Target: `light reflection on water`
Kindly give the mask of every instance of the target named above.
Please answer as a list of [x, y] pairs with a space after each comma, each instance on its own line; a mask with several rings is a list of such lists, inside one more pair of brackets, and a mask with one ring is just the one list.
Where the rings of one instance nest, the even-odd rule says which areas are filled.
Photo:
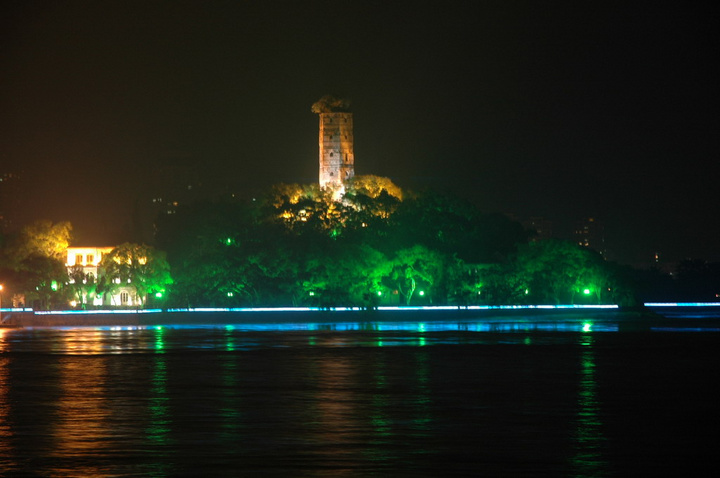
[[[292, 476], [433, 476], [485, 474], [491, 476], [605, 476], [624, 469], [629, 475], [665, 471], [670, 450], [684, 463], [701, 454], [704, 446], [697, 437], [710, 430], [700, 418], [713, 412], [715, 404], [705, 401], [707, 377], [717, 369], [718, 334], [654, 333], [652, 327], [628, 333], [615, 321], [587, 320], [574, 321], [321, 323], [309, 324], [226, 324], [211, 326], [81, 327], [0, 330], [0, 475], [25, 472], [27, 476], [233, 476], [258, 473]], [[682, 392], [672, 396], [672, 403], [659, 401], [673, 382], [682, 382]], [[641, 414], [633, 404], [652, 404], [652, 413]], [[659, 464], [636, 463], [637, 455]], [[677, 425], [693, 418], [694, 429]]]
[[600, 404], [597, 392], [598, 385], [595, 374], [596, 364], [594, 348], [595, 339], [592, 334], [586, 333], [579, 336], [579, 343], [582, 348], [580, 360], [581, 364], [579, 375], [577, 425], [575, 434], [576, 442], [575, 447], [576, 451], [571, 461], [573, 466], [575, 476], [582, 477], [608, 476], [607, 462], [604, 458], [606, 451], [604, 447], [603, 425], [600, 415]]
[[[618, 322], [583, 320], [577, 321], [547, 321], [541, 322], [519, 321], [490, 322], [486, 321], [464, 322], [431, 321], [425, 322], [378, 322], [237, 324], [129, 326], [98, 326], [12, 329], [1, 331], [6, 337], [0, 340], [0, 353], [13, 340], [26, 351], [39, 351], [62, 354], [83, 355], [136, 353], [143, 352], [165, 353], [169, 349], [182, 348], [236, 351], [270, 347], [287, 347], [300, 345], [330, 347], [360, 346], [371, 347], [418, 346], [445, 344], [478, 344], [500, 342], [532, 344], [535, 334], [575, 332], [618, 332]], [[45, 339], [58, 335], [61, 340], [51, 341], [51, 350], [40, 350], [49, 343]]]

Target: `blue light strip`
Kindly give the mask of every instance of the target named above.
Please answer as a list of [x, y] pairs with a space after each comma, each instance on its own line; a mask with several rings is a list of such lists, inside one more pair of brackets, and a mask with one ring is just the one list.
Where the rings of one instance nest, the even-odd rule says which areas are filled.
[[146, 314], [163, 312], [163, 309], [120, 309], [118, 310], [63, 310], [41, 311], [34, 311], [34, 314], [39, 315], [86, 315], [109, 314]]
[[[0, 309], [4, 312], [32, 312], [38, 315], [89, 315], [112, 314], [148, 314], [165, 312], [199, 313], [238, 312], [314, 312], [318, 311], [333, 312], [357, 312], [365, 310], [359, 307], [341, 307], [329, 308], [307, 307], [260, 307], [256, 308], [187, 308], [155, 309], [122, 309], [84, 310], [67, 310], [35, 311], [31, 308], [24, 308]], [[376, 309], [380, 311], [448, 311], [471, 310], [522, 310], [545, 309], [618, 309], [618, 305], [516, 305], [482, 306], [381, 306]], [[648, 306], [720, 306], [720, 303], [663, 303], [661, 304], [644, 304]]]
[[645, 303], [644, 305], [647, 307], [720, 307], [720, 302], [704, 302], [682, 303], [671, 303]]

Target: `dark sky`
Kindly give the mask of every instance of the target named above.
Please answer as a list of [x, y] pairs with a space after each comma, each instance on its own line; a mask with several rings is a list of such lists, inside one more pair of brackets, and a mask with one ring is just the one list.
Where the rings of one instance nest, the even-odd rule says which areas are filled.
[[149, 197], [147, 182], [161, 164], [194, 164], [208, 185], [227, 181], [248, 190], [281, 181], [309, 183], [317, 180], [317, 117], [309, 109], [323, 94], [332, 93], [351, 99], [354, 114], [356, 173], [389, 176], [401, 187], [449, 189], [472, 200], [484, 211], [548, 217], [561, 229], [585, 215], [604, 221], [609, 249], [622, 262], [641, 261], [657, 250], [670, 260], [691, 256], [720, 261], [720, 194], [716, 191], [718, 155], [717, 76], [710, 73], [716, 61], [716, 12], [680, 2], [664, 7], [655, 2], [503, 1], [491, 2], [275, 1], [20, 1], [5, 1], [0, 8], [0, 162], [2, 169], [20, 168], [30, 180], [25, 189], [23, 217], [72, 221], [79, 242], [113, 244], [129, 222], [134, 199]]

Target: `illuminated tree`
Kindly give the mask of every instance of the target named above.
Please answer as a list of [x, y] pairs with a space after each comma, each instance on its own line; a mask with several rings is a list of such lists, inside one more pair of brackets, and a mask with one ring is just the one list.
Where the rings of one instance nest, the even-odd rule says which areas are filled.
[[388, 178], [374, 175], [357, 175], [347, 181], [346, 186], [346, 194], [360, 194], [374, 199], [379, 197], [383, 191], [395, 198], [399, 201], [403, 201], [403, 191]]
[[346, 242], [332, 241], [308, 251], [302, 261], [299, 278], [305, 300], [312, 305], [329, 306], [356, 306], [371, 307], [377, 304], [378, 293], [382, 294], [386, 289], [381, 282], [391, 273], [393, 265], [380, 252], [365, 244], [350, 244]]
[[102, 292], [114, 292], [121, 286], [128, 285], [134, 289], [136, 295], [143, 305], [146, 304], [148, 293], [163, 292], [172, 282], [170, 274], [170, 268], [165, 257], [165, 253], [150, 246], [130, 243], [125, 243], [113, 249], [110, 253], [103, 256], [100, 266], [102, 273]]
[[84, 266], [77, 264], [68, 269], [68, 278], [67, 289], [72, 293], [73, 299], [82, 309], [86, 309], [87, 301], [92, 297], [93, 297], [97, 287], [96, 279], [93, 274], [84, 272]]
[[25, 296], [26, 304], [42, 309], [46, 309], [63, 303], [65, 293], [63, 286], [67, 279], [67, 272], [64, 266], [66, 251], [70, 240], [72, 227], [69, 222], [54, 223], [44, 220], [35, 222], [23, 228], [20, 233], [10, 239], [0, 255], [5, 266], [14, 272], [13, 282], [15, 291]]
[[579, 246], [569, 241], [551, 240], [544, 240], [526, 244], [520, 247], [509, 266], [503, 270], [502, 279], [506, 284], [513, 284], [508, 298], [516, 302], [520, 301], [519, 293], [526, 296], [524, 302], [553, 304], [583, 302], [599, 303], [603, 301], [603, 291], [612, 290], [615, 284], [611, 270], [597, 252]]
[[350, 101], [333, 95], [327, 94], [329, 95], [325, 95], [312, 105], [311, 110], [314, 113], [324, 113], [340, 111], [347, 111], [350, 106]]
[[445, 265], [443, 256], [439, 253], [421, 245], [414, 246], [398, 250], [394, 255], [392, 272], [389, 278], [399, 292], [405, 298], [406, 306], [410, 304], [417, 289], [431, 297], [437, 293], [434, 289], [443, 279]]
[[60, 260], [35, 254], [27, 257], [15, 266], [15, 273], [12, 279], [14, 290], [25, 296], [25, 304], [37, 309], [46, 310], [66, 303], [64, 284], [67, 280], [67, 271], [62, 260]]
[[18, 260], [22, 260], [26, 257], [36, 255], [64, 261], [66, 252], [71, 240], [72, 226], [68, 221], [53, 224], [51, 221], [41, 220], [33, 223], [25, 227], [21, 230], [15, 246], [15, 252]]

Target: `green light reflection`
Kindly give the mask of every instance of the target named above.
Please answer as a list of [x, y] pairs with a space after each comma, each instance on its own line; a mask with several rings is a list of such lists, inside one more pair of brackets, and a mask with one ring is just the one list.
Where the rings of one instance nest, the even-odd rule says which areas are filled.
[[414, 355], [417, 361], [415, 369], [416, 370], [417, 388], [412, 401], [415, 417], [412, 421], [415, 431], [419, 435], [424, 436], [429, 429], [431, 421], [430, 412], [431, 405], [430, 394], [429, 360], [427, 350], [421, 352], [419, 351]]
[[583, 477], [608, 476], [608, 464], [604, 457], [603, 451], [606, 440], [602, 432], [603, 425], [600, 415], [600, 404], [597, 394], [597, 382], [595, 376], [596, 365], [594, 347], [594, 337], [590, 332], [592, 324], [588, 322], [583, 325], [583, 333], [580, 337], [579, 342], [583, 350], [580, 358], [581, 366], [579, 378], [578, 403], [578, 411], [576, 420], [575, 445], [575, 454], [572, 459], [572, 466], [574, 470], [574, 476]]
[[233, 334], [234, 327], [231, 325], [226, 325], [225, 330], [225, 346], [227, 351], [234, 351], [235, 349], [235, 340]]
[[150, 442], [159, 445], [166, 445], [168, 441], [168, 435], [170, 432], [169, 407], [169, 398], [167, 390], [167, 365], [165, 359], [159, 357], [155, 359], [153, 374], [151, 381], [151, 395], [149, 401], [150, 423], [146, 430], [147, 437]]
[[164, 353], [165, 345], [164, 341], [164, 337], [165, 329], [161, 326], [156, 326], [154, 330], [155, 330], [155, 353]]

